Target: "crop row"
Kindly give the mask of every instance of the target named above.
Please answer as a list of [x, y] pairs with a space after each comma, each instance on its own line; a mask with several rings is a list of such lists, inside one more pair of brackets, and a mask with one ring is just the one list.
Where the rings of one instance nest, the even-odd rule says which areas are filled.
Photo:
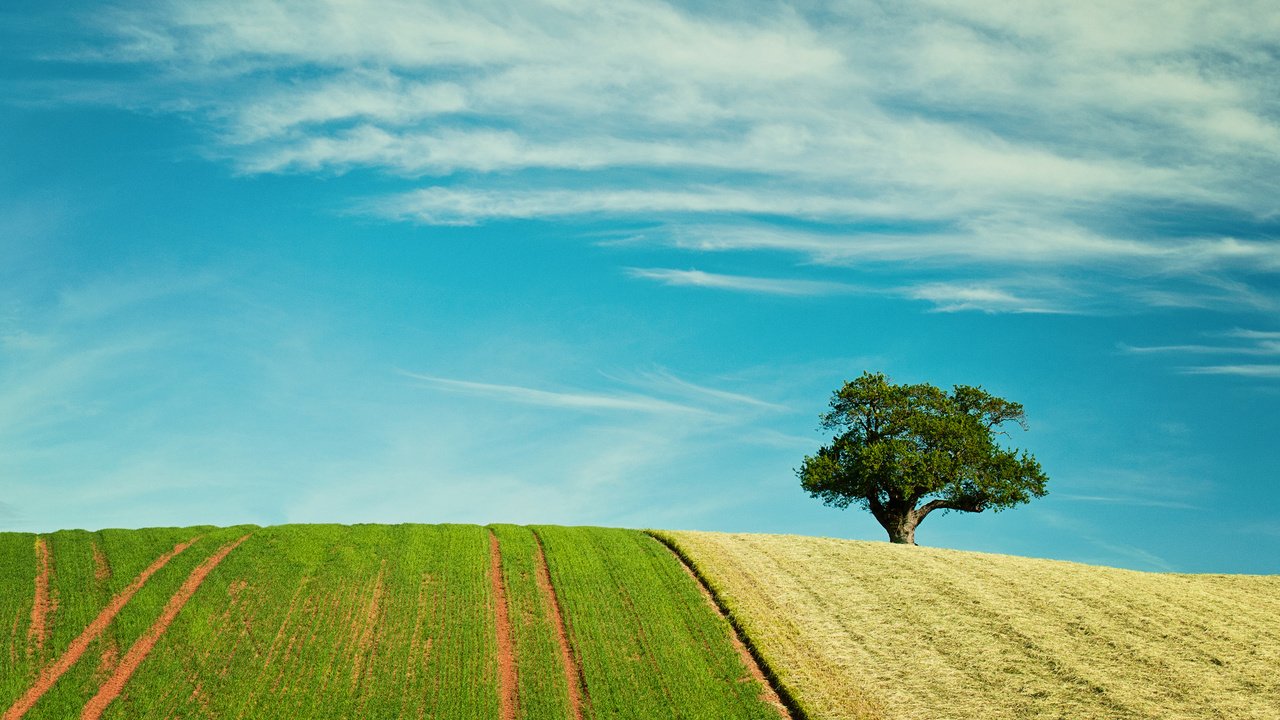
[[264, 528], [230, 558], [176, 623], [130, 687], [130, 696], [105, 717], [332, 718], [375, 717], [493, 718], [497, 713], [496, 675], [491, 665], [494, 648], [491, 595], [487, 580], [487, 535], [481, 528], [464, 526], [306, 526]]
[[[36, 544], [32, 535], [6, 535], [5, 585], [15, 576], [27, 587], [12, 587], [14, 603], [6, 603], [0, 613], [9, 619], [9, 669], [0, 675], [0, 706], [9, 707], [58, 659], [65, 657], [68, 649], [105, 607], [151, 563], [180, 544], [196, 540], [187, 551], [178, 554], [139, 589], [108, 626], [83, 647], [83, 660], [74, 664], [25, 716], [29, 718], [64, 718], [78, 715], [85, 700], [112, 671], [119, 656], [142, 634], [188, 572], [231, 530], [191, 528], [132, 531], [109, 530], [96, 533], [65, 531], [40, 537], [50, 562], [43, 593], [33, 592], [36, 579]], [[41, 615], [45, 633], [33, 633], [33, 599], [41, 593], [49, 600]]]
[[572, 643], [580, 662], [588, 705], [595, 718], [685, 718], [692, 719], [753, 718], [777, 720], [778, 712], [761, 699], [761, 686], [752, 678], [731, 644], [729, 624], [711, 608], [673, 554], [654, 539], [637, 531], [571, 527], [536, 527], [536, 531], [543, 542], [556, 592], [563, 606]]
[[556, 599], [539, 585], [539, 573], [545, 571], [540, 564], [540, 550], [535, 536], [528, 528], [510, 525], [499, 525], [492, 528], [500, 540], [502, 566], [511, 623], [510, 627], [516, 659], [517, 697], [517, 717], [544, 720], [575, 720], [570, 697], [577, 692], [576, 667], [566, 673], [552, 606]]
[[[10, 707], [78, 643], [85, 651], [22, 716], [26, 720], [76, 718], [107, 679], [116, 676], [122, 692], [105, 705], [104, 718], [436, 718], [492, 720], [509, 704], [515, 717], [536, 720], [638, 718], [776, 718], [728, 641], [730, 630], [667, 549], [641, 532], [590, 528], [437, 525], [299, 525], [264, 528], [202, 528], [53, 533], [39, 537], [0, 532], [0, 631], [8, 661], [0, 673], [0, 710]], [[120, 609], [90, 642], [75, 639], [105, 610]], [[498, 626], [494, 570], [500, 570], [508, 624]], [[130, 674], [116, 671], [135, 644], [148, 650]], [[500, 673], [499, 645], [512, 648], [514, 672]], [[44, 612], [32, 612], [42, 591], [50, 599]], [[499, 541], [500, 566], [492, 564], [490, 542]], [[136, 581], [149, 565], [154, 571], [143, 584]], [[41, 553], [47, 552], [49, 570], [43, 574]], [[513, 687], [503, 703], [503, 679]]]

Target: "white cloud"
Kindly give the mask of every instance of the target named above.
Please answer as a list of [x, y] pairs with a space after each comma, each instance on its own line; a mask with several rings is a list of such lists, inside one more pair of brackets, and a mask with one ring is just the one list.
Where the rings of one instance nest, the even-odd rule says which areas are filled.
[[1225, 375], [1252, 378], [1280, 378], [1280, 364], [1234, 364], [1230, 365], [1219, 365], [1186, 367], [1181, 370], [1184, 374], [1199, 375]]
[[901, 287], [864, 287], [834, 282], [789, 278], [766, 278], [661, 268], [631, 268], [627, 271], [632, 277], [656, 281], [666, 285], [696, 287], [749, 293], [800, 297], [859, 294], [903, 297], [932, 303], [937, 312], [952, 312], [973, 310], [991, 313], [1065, 313], [1074, 311], [1065, 306], [1055, 307], [1050, 300], [1040, 300], [1016, 294], [1011, 288], [974, 282], [934, 282]]
[[430, 224], [471, 224], [485, 220], [502, 219], [559, 218], [588, 215], [635, 217], [676, 214], [705, 215], [759, 214], [850, 220], [883, 216], [887, 208], [878, 201], [867, 202], [830, 195], [781, 192], [772, 194], [747, 188], [700, 186], [665, 189], [623, 189], [485, 190], [437, 186], [426, 188], [368, 203], [365, 207], [371, 212], [397, 219], [414, 220]]
[[[1122, 352], [1138, 355], [1232, 355], [1248, 357], [1267, 357], [1280, 356], [1280, 332], [1238, 328], [1224, 332], [1216, 333], [1215, 337], [1224, 337], [1251, 342], [1247, 344], [1235, 344], [1229, 345], [1196, 343], [1147, 346], [1135, 346], [1121, 343], [1118, 347]], [[1181, 367], [1178, 372], [1189, 375], [1215, 375], [1234, 376], [1263, 379], [1270, 378], [1280, 378], [1280, 364], [1264, 363], [1225, 363], [1221, 364]]]
[[[829, 263], [979, 264], [1058, 275], [1060, 267], [1102, 269], [1116, 280], [1093, 284], [1087, 291], [1136, 307], [1275, 307], [1274, 292], [1255, 289], [1242, 273], [1280, 273], [1280, 244], [1264, 231], [1179, 231], [1152, 230], [1207, 211], [1266, 227], [1275, 220], [1280, 189], [1280, 64], [1272, 50], [1280, 24], [1265, 2], [979, 4], [943, 2], [891, 6], [858, 0], [816, 10], [696, 8], [647, 0], [441, 3], [365, 0], [298, 3], [281, 0], [215, 0], [196, 4], [173, 1], [99, 14], [105, 38], [96, 51], [71, 57], [140, 64], [149, 80], [117, 87], [125, 105], [185, 113], [214, 129], [211, 152], [245, 173], [379, 171], [402, 177], [447, 176], [450, 181], [365, 201], [360, 208], [392, 218], [439, 224], [473, 224], [489, 220], [627, 217], [664, 222], [660, 240], [692, 249], [790, 250]], [[1041, 307], [1004, 288], [1005, 296], [948, 286], [957, 299], [946, 307]], [[763, 215], [830, 226], [815, 233], [764, 227], [747, 221]], [[1178, 275], [1183, 286], [1156, 283], [1156, 275]]]
[[1136, 354], [1152, 354], [1156, 353], [1179, 354], [1227, 354], [1250, 355], [1280, 355], [1280, 342], [1268, 341], [1253, 347], [1237, 347], [1195, 344], [1156, 346], [1140, 346], [1120, 345], [1124, 352]]
[[1128, 560], [1124, 565], [1131, 566], [1136, 562], [1139, 566], [1145, 565], [1155, 570], [1165, 572], [1177, 572], [1177, 567], [1160, 556], [1144, 548], [1126, 543], [1117, 543], [1107, 542], [1090, 537], [1090, 542], [1100, 548]]
[[939, 312], [951, 312], [975, 310], [993, 313], [998, 312], [1029, 313], [1066, 313], [1065, 309], [1052, 307], [1041, 301], [1016, 295], [1004, 288], [991, 285], [966, 283], [932, 283], [919, 285], [905, 290], [906, 295], [915, 299], [924, 300], [934, 303]]
[[629, 268], [627, 273], [633, 277], [657, 281], [666, 285], [700, 287], [753, 293], [795, 296], [810, 296], [867, 292], [860, 288], [846, 284], [800, 279], [778, 279], [709, 273], [697, 270], [682, 270], [659, 268]]
[[666, 370], [656, 370], [637, 373], [627, 376], [605, 374], [605, 377], [629, 384], [649, 388], [654, 391], [684, 398], [690, 402], [697, 400], [710, 400], [718, 404], [722, 403], [731, 406], [748, 406], [759, 410], [774, 411], [788, 411], [787, 407], [749, 395], [695, 383], [678, 377]]
[[1237, 328], [1223, 334], [1229, 337], [1232, 337], [1265, 341], [1275, 341], [1280, 342], [1280, 331], [1266, 331], [1250, 329]]
[[635, 394], [609, 394], [578, 392], [550, 391], [511, 385], [486, 383], [437, 377], [407, 372], [402, 372], [406, 376], [433, 387], [448, 391], [509, 401], [522, 404], [577, 410], [596, 410], [638, 412], [661, 414], [711, 414], [706, 410], [653, 397]]
[[265, 88], [260, 97], [246, 99], [242, 105], [233, 108], [234, 121], [225, 140], [233, 144], [244, 144], [285, 137], [292, 131], [315, 125], [362, 118], [384, 122], [394, 126], [466, 110], [468, 105], [466, 91], [457, 83], [445, 81], [414, 82], [384, 70], [356, 69], [298, 86]]
[[1168, 509], [1200, 510], [1198, 506], [1188, 503], [1176, 501], [1147, 498], [1104, 495], [1085, 495], [1066, 493], [1054, 493], [1053, 497], [1072, 501], [1119, 505]]

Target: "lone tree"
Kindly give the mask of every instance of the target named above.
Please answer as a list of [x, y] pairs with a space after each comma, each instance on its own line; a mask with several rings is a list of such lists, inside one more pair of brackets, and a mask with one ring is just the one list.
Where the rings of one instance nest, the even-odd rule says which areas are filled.
[[920, 522], [934, 510], [976, 512], [1005, 509], [1044, 495], [1047, 477], [1032, 455], [998, 446], [995, 435], [1009, 436], [1001, 427], [1010, 421], [1027, 430], [1023, 406], [991, 395], [979, 387], [957, 385], [950, 394], [930, 384], [891, 384], [883, 373], [865, 373], [833, 393], [829, 411], [820, 416], [822, 428], [837, 431], [830, 444], [819, 449], [816, 455], [806, 457], [797, 473], [804, 489], [827, 505], [844, 508], [854, 503], [870, 511], [888, 533], [891, 543], [915, 544], [914, 533]]

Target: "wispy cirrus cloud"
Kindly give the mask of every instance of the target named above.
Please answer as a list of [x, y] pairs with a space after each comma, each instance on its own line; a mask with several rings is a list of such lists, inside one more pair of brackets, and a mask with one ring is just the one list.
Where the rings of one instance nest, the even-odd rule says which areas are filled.
[[[1280, 332], [1251, 329], [1236, 328], [1229, 331], [1214, 333], [1215, 337], [1236, 340], [1235, 344], [1182, 344], [1147, 346], [1136, 346], [1125, 344], [1119, 346], [1122, 351], [1131, 354], [1190, 354], [1199, 355], [1210, 354], [1263, 356], [1268, 355], [1280, 355]], [[1249, 341], [1242, 344], [1238, 341]]]
[[425, 385], [446, 391], [491, 398], [522, 404], [561, 409], [595, 411], [620, 411], [662, 414], [711, 414], [706, 410], [654, 397], [635, 394], [611, 394], [574, 391], [552, 391], [513, 385], [488, 383], [439, 377], [401, 371], [404, 375]]
[[954, 312], [974, 310], [992, 313], [999, 312], [1026, 313], [1047, 313], [1054, 314], [1072, 312], [1067, 309], [1055, 306], [1055, 301], [1045, 301], [1018, 295], [1010, 290], [996, 285], [967, 282], [955, 283], [929, 283], [903, 289], [902, 293], [911, 298], [932, 302], [938, 312]]
[[566, 410], [642, 413], [658, 416], [699, 416], [705, 419], [720, 416], [728, 417], [726, 407], [745, 407], [760, 411], [787, 411], [786, 407], [745, 394], [698, 384], [678, 377], [664, 370], [636, 373], [622, 377], [604, 374], [605, 378], [630, 389], [615, 389], [609, 392], [574, 390], [549, 390], [509, 384], [490, 383], [435, 376], [401, 370], [400, 374], [423, 386], [443, 391], [519, 404]]
[[1180, 373], [1191, 375], [1223, 375], [1265, 379], [1280, 379], [1280, 364], [1228, 364], [1226, 365], [1192, 366], [1181, 368]]
[[931, 303], [936, 312], [953, 312], [973, 310], [991, 313], [1062, 313], [1068, 311], [1054, 306], [1052, 301], [1045, 301], [1017, 294], [1021, 291], [994, 283], [968, 281], [958, 282], [934, 282], [895, 287], [860, 286], [846, 283], [790, 278], [771, 278], [704, 272], [696, 269], [686, 270], [663, 268], [628, 268], [630, 277], [658, 282], [665, 285], [691, 287], [756, 294], [801, 297], [844, 295], [873, 295], [907, 298]]
[[726, 390], [692, 382], [677, 376], [666, 370], [659, 369], [620, 376], [605, 373], [605, 377], [624, 383], [648, 388], [652, 391], [675, 395], [692, 402], [709, 400], [718, 405], [746, 407], [767, 411], [784, 412], [790, 410], [787, 406], [759, 398], [745, 393]]
[[1103, 504], [1168, 509], [1199, 510], [1199, 506], [1189, 503], [1165, 499], [1104, 495], [1087, 495], [1067, 493], [1054, 493], [1054, 498], [1079, 502], [1098, 503]]
[[[248, 174], [378, 172], [401, 180], [402, 187], [352, 203], [362, 212], [419, 223], [461, 225], [508, 220], [598, 219], [659, 221], [651, 240], [688, 251], [784, 251], [836, 266], [875, 261], [897, 270], [961, 265], [945, 286], [957, 297], [939, 306], [959, 310], [1073, 311], [1103, 301], [1126, 309], [1197, 307], [1266, 309], [1278, 301], [1266, 280], [1280, 272], [1277, 216], [1280, 193], [1280, 62], [1272, 51], [1280, 23], [1264, 2], [1186, 2], [1130, 5], [1035, 3], [1017, 9], [935, 2], [889, 7], [866, 0], [820, 9], [780, 6], [720, 9], [638, 0], [600, 4], [551, 2], [412, 3], [401, 0], [355, 0], [307, 6], [281, 1], [218, 0], [121, 6], [93, 16], [99, 36], [61, 59], [138, 66], [147, 79], [52, 89], [75, 102], [111, 102], [186, 115], [209, 130], [207, 153]], [[1046, 290], [1037, 299], [962, 288], [972, 267], [1006, 284], [1031, 272]], [[1107, 277], [1096, 284], [1068, 281], [1079, 269]]]
[[626, 271], [631, 277], [655, 281], [665, 285], [695, 287], [786, 296], [807, 296], [857, 293], [869, 291], [849, 284], [800, 279], [767, 278], [704, 272], [696, 269], [684, 270], [661, 268], [630, 268]]
[[[1229, 331], [1216, 333], [1215, 337], [1235, 340], [1233, 344], [1210, 344], [1200, 343], [1142, 346], [1122, 344], [1118, 347], [1124, 353], [1138, 355], [1210, 356], [1217, 355], [1251, 357], [1280, 357], [1280, 332], [1267, 330], [1236, 328]], [[1197, 375], [1234, 376], [1259, 379], [1280, 378], [1280, 363], [1219, 363], [1221, 364], [1182, 366], [1178, 371], [1183, 374]]]

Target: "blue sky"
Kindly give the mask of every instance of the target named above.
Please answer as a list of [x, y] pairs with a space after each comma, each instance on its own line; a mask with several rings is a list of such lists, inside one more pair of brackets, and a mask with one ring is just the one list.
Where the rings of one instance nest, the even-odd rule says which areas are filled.
[[869, 515], [825, 508], [802, 492], [792, 470], [824, 441], [816, 422], [834, 388], [869, 369], [903, 382], [978, 384], [1025, 405], [1032, 430], [1013, 439], [1040, 459], [1050, 477], [1050, 497], [1002, 514], [932, 516], [918, 532], [921, 543], [1152, 570], [1280, 573], [1280, 45], [1280, 14], [1268, 3], [752, 3], [418, 2], [211, 0], [207, 2], [5, 3], [0, 26], [0, 530], [303, 522], [537, 522], [885, 537]]

